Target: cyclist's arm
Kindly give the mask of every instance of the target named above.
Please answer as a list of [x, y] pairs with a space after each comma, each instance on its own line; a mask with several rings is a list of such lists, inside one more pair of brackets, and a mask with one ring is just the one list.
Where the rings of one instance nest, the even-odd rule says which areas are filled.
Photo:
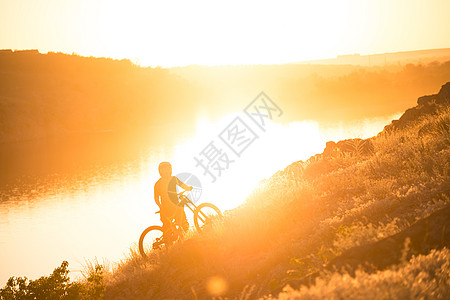
[[159, 191], [158, 192], [157, 184], [155, 184], [154, 189], [154, 198], [155, 202], [158, 206], [159, 208], [161, 205]]
[[184, 183], [176, 177], [176, 179], [177, 185], [178, 185], [184, 189], [189, 191], [192, 190], [192, 186], [189, 186]]

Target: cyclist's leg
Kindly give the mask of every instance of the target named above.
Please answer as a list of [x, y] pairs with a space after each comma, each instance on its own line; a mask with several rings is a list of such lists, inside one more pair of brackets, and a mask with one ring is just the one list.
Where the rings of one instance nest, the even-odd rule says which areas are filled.
[[173, 218], [165, 212], [163, 213], [161, 210], [160, 217], [160, 218], [163, 224], [162, 229], [163, 229], [163, 233], [164, 241], [168, 243], [171, 243], [173, 240], [172, 223], [171, 225], [172, 221]]
[[187, 220], [186, 215], [183, 208], [181, 207], [180, 206], [177, 210], [175, 217], [175, 220], [178, 226], [180, 226], [183, 230], [185, 232], [189, 230], [189, 224]]

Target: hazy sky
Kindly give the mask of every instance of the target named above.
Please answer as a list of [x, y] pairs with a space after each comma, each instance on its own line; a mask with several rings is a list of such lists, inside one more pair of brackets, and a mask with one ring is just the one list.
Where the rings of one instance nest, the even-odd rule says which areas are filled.
[[234, 64], [275, 63], [334, 57], [339, 54], [364, 54], [450, 47], [450, 0], [403, 0], [305, 1], [166, 1], [65, 0], [0, 0], [0, 48], [25, 49], [38, 49], [42, 52], [53, 51], [119, 58], [128, 58], [143, 65], [157, 65], [168, 66], [192, 64]]

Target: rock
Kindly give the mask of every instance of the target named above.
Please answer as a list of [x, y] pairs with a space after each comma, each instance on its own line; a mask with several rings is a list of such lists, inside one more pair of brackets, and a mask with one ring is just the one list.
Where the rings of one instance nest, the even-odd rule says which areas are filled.
[[374, 153], [374, 148], [373, 144], [370, 139], [362, 140], [364, 139], [357, 138], [353, 139], [349, 139], [341, 141], [337, 143], [331, 141], [326, 143], [326, 148], [324, 149], [323, 156], [324, 158], [333, 157], [338, 157], [347, 154], [353, 156], [363, 156], [370, 155]]
[[449, 106], [450, 102], [450, 82], [448, 82], [442, 86], [438, 94], [429, 95], [423, 96], [418, 98], [416, 107], [411, 108], [406, 110], [402, 116], [397, 120], [393, 120], [390, 125], [385, 126], [383, 131], [380, 134], [386, 133], [394, 131], [405, 128], [413, 124], [418, 121], [422, 118], [432, 114], [435, 114], [441, 109]]
[[438, 94], [437, 101], [438, 99], [438, 104], [448, 105], [450, 101], [450, 82], [448, 82], [442, 86], [441, 89]]
[[425, 96], [419, 97], [417, 101], [418, 105], [427, 105], [435, 101], [437, 95], [427, 95]]

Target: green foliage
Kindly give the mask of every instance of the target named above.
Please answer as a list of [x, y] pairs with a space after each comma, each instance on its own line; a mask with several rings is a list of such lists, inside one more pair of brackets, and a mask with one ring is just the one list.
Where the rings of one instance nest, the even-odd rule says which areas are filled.
[[29, 280], [25, 277], [12, 277], [8, 280], [6, 285], [0, 292], [0, 299], [4, 300], [21, 299], [27, 300], [28, 299], [46, 299], [50, 300], [57, 299], [78, 299], [79, 289], [80, 291], [80, 285], [76, 283], [70, 283], [70, 280], [68, 276], [68, 262], [64, 261], [61, 266], [56, 268], [51, 275], [42, 277], [36, 280]]
[[104, 267], [96, 262], [94, 265], [90, 265], [88, 269], [88, 273], [85, 281], [81, 286], [81, 294], [80, 292], [81, 299], [103, 299], [104, 295], [105, 286], [104, 281]]
[[103, 283], [103, 269], [101, 265], [96, 265], [94, 270], [89, 275], [85, 283], [75, 282], [70, 282], [68, 266], [68, 261], [63, 261], [60, 267], [55, 268], [51, 275], [41, 277], [35, 280], [30, 280], [25, 277], [11, 277], [4, 288], [0, 290], [0, 299], [3, 300], [53, 300], [89, 299], [103, 299], [104, 284]]

